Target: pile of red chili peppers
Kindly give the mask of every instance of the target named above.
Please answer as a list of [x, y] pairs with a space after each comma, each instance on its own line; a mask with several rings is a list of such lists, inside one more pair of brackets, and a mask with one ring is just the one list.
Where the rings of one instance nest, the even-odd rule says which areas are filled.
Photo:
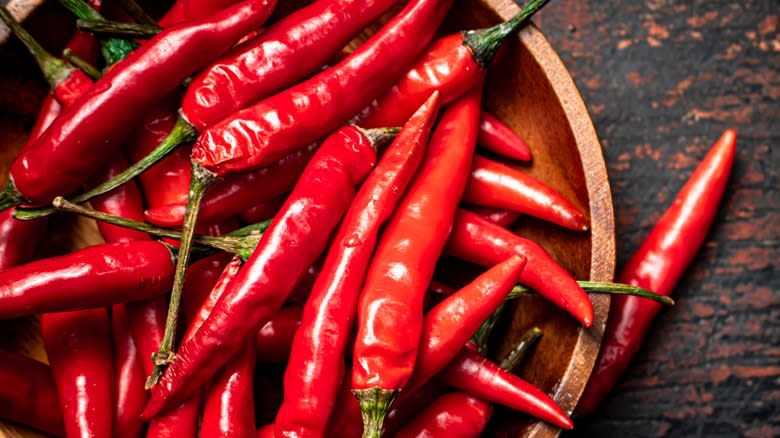
[[[618, 279], [625, 284], [578, 282], [541, 247], [507, 229], [523, 214], [578, 232], [587, 232], [590, 220], [578, 205], [512, 163], [531, 160], [532, 148], [497, 117], [481, 110], [485, 75], [498, 48], [549, 0], [530, 0], [514, 18], [497, 26], [434, 37], [454, 0], [318, 0], [270, 23], [276, 0], [179, 0], [157, 23], [129, 0], [106, 21], [99, 0], [59, 0], [89, 28], [108, 33], [75, 32], [67, 47], [70, 63], [47, 52], [0, 6], [0, 15], [32, 53], [52, 88], [28, 141], [13, 165], [0, 208], [0, 319], [39, 314], [48, 365], [12, 352], [0, 351], [0, 419], [20, 423], [58, 437], [376, 437], [481, 436], [497, 404], [563, 428], [573, 428], [572, 420], [549, 395], [513, 373], [541, 333], [532, 329], [510, 355], [496, 363], [485, 357], [486, 339], [506, 299], [534, 290], [588, 328], [595, 318], [588, 292], [629, 293], [614, 300], [599, 360], [579, 409], [592, 412], [624, 371], [661, 306], [707, 234], [733, 163], [736, 134], [727, 130]], [[35, 260], [36, 247], [46, 233], [47, 216], [59, 209], [98, 219], [104, 243], [48, 259]], [[436, 268], [444, 257], [455, 257], [485, 268], [481, 274], [457, 290]], [[280, 364], [285, 364], [282, 394], [272, 398], [256, 389], [256, 379]], [[372, 37], [348, 54], [341, 50], [367, 26], [392, 10], [393, 14]]]

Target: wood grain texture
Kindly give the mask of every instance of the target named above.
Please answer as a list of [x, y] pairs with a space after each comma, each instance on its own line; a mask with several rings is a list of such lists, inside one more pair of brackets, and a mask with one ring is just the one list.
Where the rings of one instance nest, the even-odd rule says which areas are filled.
[[725, 128], [734, 127], [739, 132], [737, 161], [719, 215], [704, 247], [674, 293], [679, 305], [662, 313], [630, 371], [592, 419], [577, 421], [575, 433], [566, 433], [566, 437], [737, 437], [780, 437], [780, 249], [780, 161], [776, 149], [780, 139], [780, 44], [778, 29], [780, 4], [774, 0], [734, 2], [720, 1], [610, 1], [552, 1], [536, 20], [569, 67], [591, 111], [605, 151], [613, 193], [617, 223], [619, 268], [638, 246], [704, 154]]

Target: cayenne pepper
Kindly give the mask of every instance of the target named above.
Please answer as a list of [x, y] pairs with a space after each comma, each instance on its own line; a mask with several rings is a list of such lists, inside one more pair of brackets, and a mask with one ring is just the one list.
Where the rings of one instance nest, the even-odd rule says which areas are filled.
[[433, 135], [420, 168], [399, 206], [385, 228], [368, 271], [358, 307], [358, 331], [354, 349], [352, 375], [352, 390], [360, 402], [364, 418], [366, 436], [378, 436], [384, 415], [398, 392], [407, 383], [413, 372], [423, 325], [423, 300], [437, 261], [446, 241], [458, 203], [466, 183], [476, 142], [482, 86], [478, 86], [454, 102], [445, 110]]
[[255, 350], [254, 339], [244, 345], [223, 367], [217, 374], [209, 390], [204, 405], [200, 430], [200, 436], [219, 438], [242, 437], [250, 437], [256, 433], [253, 383], [255, 368]]
[[462, 392], [450, 392], [439, 397], [430, 404], [394, 436], [400, 438], [435, 437], [464, 438], [475, 438], [481, 436], [493, 411], [489, 403]]
[[[696, 169], [662, 217], [623, 269], [618, 278], [620, 282], [644, 288], [665, 296], [670, 294], [703, 243], [718, 211], [718, 207], [725, 190], [736, 152], [736, 132], [730, 129], [725, 131]], [[652, 322], [661, 308], [660, 304], [631, 296], [614, 297], [597, 362], [576, 411], [585, 415], [594, 411], [615, 385], [638, 350]]]
[[275, 420], [276, 434], [282, 436], [324, 436], [329, 418], [344, 374], [343, 356], [350, 338], [356, 312], [357, 303], [368, 266], [379, 236], [380, 227], [389, 219], [422, 160], [428, 140], [438, 112], [438, 93], [434, 93], [418, 110], [406, 124], [362, 186], [352, 202], [330, 247], [321, 272], [305, 305], [302, 323], [295, 336], [289, 361], [284, 375], [284, 400]]
[[501, 156], [521, 161], [531, 161], [531, 152], [529, 147], [524, 140], [517, 135], [514, 131], [495, 116], [489, 112], [483, 111], [481, 117], [480, 129], [477, 143], [490, 151]]
[[144, 386], [145, 377], [138, 351], [130, 331], [125, 304], [114, 304], [111, 310], [111, 326], [114, 351], [115, 387], [114, 418], [114, 435], [119, 438], [136, 438], [140, 436], [143, 429], [143, 423], [140, 418], [140, 414], [145, 404], [147, 396]]
[[0, 350], [0, 410], [0, 418], [14, 422], [24, 424], [58, 437], [64, 437], [65, 433], [62, 412], [56, 386], [49, 366], [41, 362], [17, 353]]

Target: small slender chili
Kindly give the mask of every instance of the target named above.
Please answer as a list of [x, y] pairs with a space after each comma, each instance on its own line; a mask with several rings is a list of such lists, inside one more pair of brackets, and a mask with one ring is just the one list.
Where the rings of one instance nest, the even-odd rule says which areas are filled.
[[63, 418], [56, 386], [49, 366], [43, 363], [17, 353], [0, 350], [0, 414], [0, 418], [32, 427], [57, 437], [65, 437]]
[[[688, 267], [704, 241], [718, 211], [718, 207], [726, 187], [735, 156], [737, 133], [733, 130], [726, 130], [701, 162], [662, 217], [623, 269], [618, 281], [645, 288], [662, 295], [670, 295], [682, 275]], [[628, 296], [614, 298], [596, 365], [576, 411], [585, 415], [592, 413], [612, 389], [638, 350], [652, 322], [662, 307], [658, 304]]]
[[477, 214], [483, 219], [498, 225], [502, 227], [507, 228], [514, 224], [521, 215], [522, 214], [516, 212], [507, 210], [490, 208], [488, 207], [474, 207], [469, 209]]
[[163, 244], [151, 241], [122, 244], [106, 244], [93, 246], [61, 256], [37, 261], [0, 272], [0, 319], [42, 313], [83, 309], [142, 299], [160, 295], [170, 290], [173, 276], [173, 262], [170, 250]]
[[256, 348], [257, 356], [256, 358], [258, 363], [285, 363], [289, 360], [294, 337], [302, 321], [303, 308], [299, 306], [289, 306], [282, 309], [273, 316], [258, 332], [256, 336]]
[[158, 20], [158, 25], [164, 28], [185, 22], [199, 20], [208, 17], [240, 2], [242, 0], [176, 0], [163, 17]]
[[114, 413], [114, 372], [108, 313], [105, 307], [71, 312], [41, 314], [41, 332], [44, 345], [58, 391], [67, 436], [73, 438], [111, 438]]
[[420, 169], [392, 218], [386, 225], [368, 272], [358, 306], [358, 332], [353, 354], [352, 389], [360, 402], [365, 424], [364, 436], [378, 436], [385, 413], [400, 389], [407, 383], [413, 372], [423, 326], [423, 300], [437, 261], [444, 246], [471, 167], [471, 161], [476, 141], [482, 87], [476, 87], [445, 110], [434, 132]]
[[531, 176], [498, 162], [476, 155], [474, 158], [471, 176], [463, 196], [465, 202], [477, 205], [496, 208], [507, 209], [539, 218], [573, 230], [584, 231], [588, 229], [589, 222], [576, 206], [551, 187]]
[[83, 184], [84, 178], [100, 167], [150, 108], [191, 74], [227, 49], [246, 32], [259, 26], [269, 16], [274, 4], [274, 0], [248, 0], [207, 19], [177, 26], [163, 31], [115, 66], [58, 118], [37, 142], [19, 156], [12, 167], [10, 179], [1, 203], [5, 207], [27, 200], [39, 203], [47, 203], [58, 194], [71, 193]]
[[465, 260], [484, 266], [490, 266], [517, 252], [530, 261], [519, 277], [519, 282], [534, 289], [547, 299], [571, 314], [587, 328], [593, 323], [593, 307], [588, 296], [571, 276], [538, 244], [518, 236], [506, 229], [484, 220], [474, 213], [460, 209], [456, 216], [445, 252]]
[[243, 437], [250, 437], [256, 433], [253, 385], [255, 366], [255, 343], [252, 339], [244, 345], [235, 356], [227, 362], [216, 376], [208, 392], [203, 409], [200, 431], [201, 436], [218, 438]]
[[[116, 188], [112, 191], [94, 198], [89, 202], [94, 209], [104, 213], [139, 221], [143, 221], [143, 200], [141, 192], [135, 182], [131, 182]], [[107, 243], [120, 243], [136, 241], [150, 240], [149, 234], [101, 222], [97, 222], [98, 228], [102, 236]], [[101, 180], [112, 177], [125, 169], [128, 165], [125, 157], [118, 155], [112, 158], [108, 166], [97, 174], [96, 180]]]
[[369, 263], [378, 239], [380, 228], [391, 216], [422, 160], [428, 140], [438, 112], [438, 93], [434, 93], [412, 117], [384, 154], [382, 159], [363, 184], [349, 208], [328, 252], [321, 272], [305, 305], [302, 324], [296, 334], [284, 379], [284, 400], [275, 420], [276, 433], [281, 436], [323, 436], [344, 374], [344, 353], [351, 335], [357, 309], [357, 303]]
[[493, 411], [489, 403], [462, 392], [450, 392], [437, 398], [409, 423], [394, 436], [398, 438], [416, 438], [420, 437], [441, 438], [476, 438], [481, 436]]
[[[189, 341], [184, 342], [159, 383], [152, 388], [152, 396], [144, 412], [144, 418], [151, 418], [183, 399], [213, 375], [243, 344], [243, 339], [254, 333], [279, 309], [294, 286], [325, 248], [329, 238], [355, 194], [355, 187], [373, 167], [376, 154], [372, 137], [381, 136], [381, 132], [373, 131], [365, 134], [353, 125], [338, 130], [325, 141], [307, 167], [289, 198], [262, 237], [260, 243], [238, 275], [231, 283], [207, 320]], [[172, 310], [166, 330], [175, 330], [176, 313]], [[162, 354], [169, 352], [172, 344], [163, 345]], [[174, 295], [171, 301], [171, 308], [178, 298]]]
[[514, 131], [495, 116], [488, 112], [483, 111], [481, 117], [480, 130], [478, 138], [478, 144], [484, 147], [488, 150], [501, 156], [521, 161], [531, 161], [531, 152], [529, 147], [524, 140], [517, 135]]
[[451, 101], [470, 90], [480, 82], [488, 66], [504, 40], [513, 34], [529, 20], [531, 16], [544, 6], [549, 0], [530, 0], [517, 15], [510, 20], [490, 28], [466, 31], [436, 39], [406, 72], [402, 78], [390, 89], [365, 109], [359, 123], [366, 127], [391, 126], [403, 123], [433, 91], [440, 91], [443, 104]]
[[114, 382], [115, 393], [114, 412], [114, 435], [119, 438], [136, 438], [140, 436], [144, 426], [140, 416], [146, 401], [146, 392], [144, 388], [145, 377], [138, 352], [129, 327], [126, 308], [124, 304], [116, 304], [111, 307], [111, 328], [114, 351], [114, 368], [116, 372]]

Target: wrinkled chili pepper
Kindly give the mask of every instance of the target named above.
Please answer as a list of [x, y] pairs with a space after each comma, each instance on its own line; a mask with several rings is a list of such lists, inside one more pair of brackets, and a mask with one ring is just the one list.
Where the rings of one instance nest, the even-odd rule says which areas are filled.
[[130, 332], [125, 305], [121, 304], [112, 305], [111, 316], [111, 326], [114, 351], [115, 387], [114, 418], [114, 435], [119, 438], [136, 438], [141, 436], [143, 425], [140, 415], [146, 401], [146, 392], [144, 388], [145, 377], [136, 345]]
[[516, 212], [507, 210], [490, 208], [488, 207], [474, 207], [469, 209], [477, 214], [483, 219], [503, 227], [507, 228], [513, 224], [522, 215]]
[[364, 109], [360, 124], [367, 127], [392, 126], [402, 124], [433, 91], [440, 91], [443, 104], [451, 101], [476, 86], [485, 74], [485, 70], [505, 39], [516, 32], [533, 14], [544, 6], [550, 0], [532, 0], [511, 20], [490, 28], [465, 31], [440, 38], [433, 42], [393, 87]]
[[[619, 282], [638, 286], [666, 296], [670, 294], [702, 245], [717, 214], [720, 201], [724, 193], [733, 163], [736, 149], [736, 131], [726, 130], [699, 165], [661, 218], [618, 276]], [[616, 296], [613, 302], [596, 365], [577, 408], [577, 412], [586, 415], [592, 412], [610, 392], [637, 352], [652, 322], [661, 308], [660, 304], [631, 296]]]
[[302, 321], [303, 308], [299, 306], [290, 306], [282, 309], [273, 316], [258, 332], [256, 336], [256, 342], [257, 362], [268, 363], [284, 363], [288, 361], [293, 343], [294, 336]]
[[201, 436], [218, 438], [241, 437], [250, 437], [256, 433], [254, 405], [253, 383], [255, 368], [255, 350], [254, 339], [244, 345], [234, 357], [229, 360], [217, 374], [205, 400], [200, 430]]
[[58, 437], [65, 436], [63, 418], [56, 386], [49, 366], [41, 362], [17, 353], [0, 350], [0, 407], [0, 418], [32, 427]]
[[44, 345], [58, 391], [67, 437], [100, 438], [112, 438], [112, 424], [114, 416], [114, 373], [108, 313], [105, 307], [72, 312], [56, 313], [48, 313], [41, 315], [41, 332]]
[[398, 438], [437, 437], [462, 438], [475, 438], [481, 436], [492, 414], [492, 408], [489, 403], [477, 398], [461, 392], [450, 392], [437, 398], [409, 423], [394, 436]]
[[525, 256], [529, 261], [527, 268], [520, 275], [519, 282], [530, 287], [538, 292], [548, 300], [570, 313], [587, 328], [593, 323], [593, 307], [588, 296], [571, 276], [559, 265], [550, 256], [540, 245], [516, 235], [508, 230], [485, 220], [471, 212], [460, 209], [456, 216], [445, 252], [456, 257], [484, 266], [490, 266], [515, 253]]
[[83, 184], [85, 177], [91, 174], [110, 157], [112, 152], [155, 103], [176, 87], [194, 71], [225, 51], [246, 32], [259, 26], [268, 17], [274, 4], [273, 0], [247, 0], [208, 19], [180, 25], [163, 31], [115, 66], [58, 118], [36, 143], [16, 159], [12, 167], [10, 179], [2, 200], [3, 208], [25, 199], [38, 203], [50, 202], [57, 194], [73, 192]]
[[438, 112], [438, 93], [434, 93], [408, 122], [363, 184], [346, 214], [329, 250], [321, 272], [305, 305], [302, 323], [296, 334], [284, 379], [284, 400], [275, 420], [276, 434], [282, 436], [323, 436], [344, 374], [343, 358], [354, 322], [358, 298], [370, 260], [376, 246], [380, 228], [390, 217], [423, 158], [428, 139]]
[[152, 241], [121, 244], [109, 244], [97, 245], [61, 256], [37, 261], [0, 272], [0, 315], [2, 319], [39, 313], [58, 312], [90, 308], [135, 300], [141, 300], [168, 292], [172, 281], [173, 263], [171, 252], [165, 245]]
[[472, 174], [463, 196], [463, 200], [468, 203], [489, 207], [507, 209], [539, 218], [573, 230], [583, 231], [588, 229], [589, 222], [576, 206], [556, 191], [536, 178], [498, 162], [476, 155], [473, 161]]
[[145, 418], [151, 418], [185, 397], [202, 384], [243, 345], [243, 339], [254, 333], [279, 309], [298, 280], [325, 248], [329, 237], [349, 205], [355, 193], [355, 187], [373, 167], [376, 153], [372, 139], [377, 132], [365, 134], [356, 127], [348, 126], [338, 130], [325, 141], [307, 167], [289, 198], [263, 235], [259, 244], [224, 294], [211, 314], [191, 340], [184, 342], [159, 383], [152, 388], [152, 396], [144, 412]]
[[378, 434], [382, 424], [382, 418], [398, 392], [408, 381], [413, 371], [423, 326], [423, 300], [440, 254], [446, 242], [448, 233], [471, 167], [471, 159], [475, 147], [482, 89], [478, 86], [456, 101], [445, 110], [433, 135], [418, 173], [390, 221], [386, 225], [368, 272], [358, 306], [358, 332], [353, 354], [352, 383], [353, 392], [360, 401], [367, 433]]
[[530, 148], [522, 138], [521, 138], [510, 128], [495, 116], [488, 112], [482, 111], [479, 135], [477, 140], [478, 144], [495, 153], [501, 156], [521, 161], [531, 161], [531, 156]]

